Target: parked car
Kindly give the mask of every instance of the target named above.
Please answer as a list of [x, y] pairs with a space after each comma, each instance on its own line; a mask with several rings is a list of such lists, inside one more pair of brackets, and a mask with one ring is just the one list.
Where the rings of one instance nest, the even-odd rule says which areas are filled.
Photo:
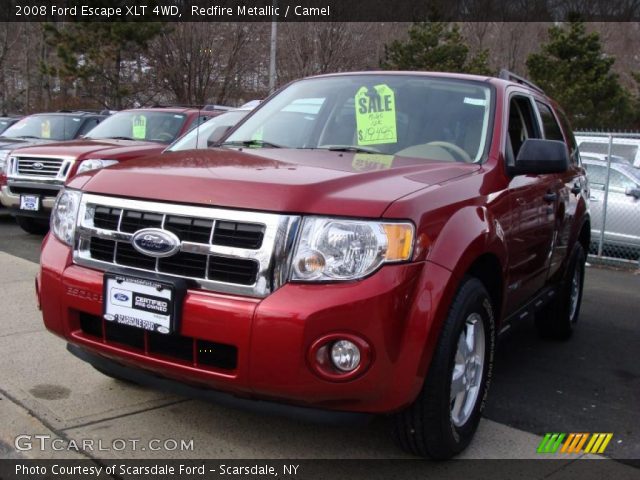
[[6, 161], [11, 151], [19, 147], [56, 142], [73, 139], [85, 134], [106, 117], [106, 115], [84, 112], [55, 112], [30, 115], [26, 117], [19, 119], [3, 131], [0, 135], [0, 176], [6, 176]]
[[0, 134], [2, 133], [8, 128], [22, 118], [21, 116], [3, 116], [1, 117], [0, 118]]
[[[623, 252], [628, 249], [629, 253], [640, 247], [640, 170], [626, 164], [612, 162], [609, 177], [609, 188], [607, 202], [604, 245], [608, 247], [622, 248]], [[603, 161], [591, 160], [582, 155], [582, 161], [586, 169], [590, 185], [591, 215], [591, 238], [594, 243], [600, 239], [602, 226], [605, 190], [605, 186], [607, 182], [607, 163]]]
[[[640, 168], [640, 138], [622, 137], [614, 137], [612, 144], [612, 155], [618, 156], [625, 159], [636, 168]], [[607, 155], [609, 146], [609, 139], [607, 135], [596, 136], [582, 135], [579, 134], [575, 136], [580, 152], [584, 154], [596, 154]]]
[[590, 226], [586, 180], [574, 139], [562, 113], [540, 89], [507, 72], [499, 78], [427, 72], [369, 72], [319, 76], [292, 82], [240, 122], [216, 148], [173, 152], [75, 176], [59, 195], [52, 216], [52, 230], [44, 240], [36, 289], [46, 328], [68, 341], [68, 350], [107, 375], [149, 385], [178, 384], [196, 394], [207, 388], [238, 396], [245, 405], [259, 399], [271, 410], [300, 411], [296, 406], [327, 411], [390, 414], [393, 437], [408, 453], [446, 459], [462, 451], [471, 442], [487, 397], [492, 372], [496, 337], [516, 321], [534, 317], [541, 335], [562, 339], [570, 337], [579, 315]]
[[166, 148], [164, 152], [180, 151], [190, 149], [195, 149], [210, 148], [220, 141], [222, 137], [251, 111], [254, 107], [243, 107], [226, 111], [217, 116], [210, 119], [204, 123], [193, 129], [178, 139], [172, 144]]
[[[605, 154], [585, 153], [581, 153], [581, 160], [587, 160], [606, 163], [608, 160], [608, 156]], [[615, 163], [627, 165], [632, 166], [631, 162], [629, 162], [626, 158], [616, 155], [611, 155], [611, 163]]]
[[219, 111], [203, 112], [197, 109], [163, 107], [127, 110], [116, 113], [87, 133], [81, 140], [23, 148], [13, 152], [8, 161], [7, 172], [7, 185], [0, 191], [0, 200], [16, 218], [19, 225], [26, 232], [40, 234], [48, 229], [50, 212], [57, 194], [66, 180], [79, 173], [127, 161], [147, 155], [161, 152], [174, 140], [195, 126], [220, 113]]

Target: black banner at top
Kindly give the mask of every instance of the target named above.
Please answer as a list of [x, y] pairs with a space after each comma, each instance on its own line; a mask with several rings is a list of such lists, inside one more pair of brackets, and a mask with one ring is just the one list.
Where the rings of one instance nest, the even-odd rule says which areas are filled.
[[433, 21], [504, 22], [563, 21], [573, 16], [578, 16], [585, 21], [627, 22], [640, 20], [640, 2], [635, 0], [355, 0], [11, 0], [1, 2], [0, 21], [20, 22], [67, 21], [92, 22], [119, 21], [142, 22], [156, 21], [167, 22], [262, 22], [276, 20], [280, 22], [400, 22]]

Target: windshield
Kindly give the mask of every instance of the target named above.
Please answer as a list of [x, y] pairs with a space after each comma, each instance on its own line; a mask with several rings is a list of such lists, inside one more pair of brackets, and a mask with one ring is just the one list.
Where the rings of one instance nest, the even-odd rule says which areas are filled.
[[17, 120], [11, 119], [4, 119], [0, 118], [0, 133], [1, 133], [6, 130], [9, 126], [13, 124]]
[[146, 111], [124, 111], [115, 114], [106, 119], [88, 133], [85, 138], [96, 139], [102, 139], [106, 138], [145, 141], [153, 141], [165, 143], [171, 143], [178, 135], [186, 119], [185, 115], [168, 112]]
[[33, 115], [22, 119], [4, 131], [1, 137], [46, 139], [57, 140], [69, 140], [75, 138], [83, 122], [83, 118], [70, 115]]
[[446, 161], [478, 162], [483, 158], [489, 131], [491, 111], [491, 90], [484, 83], [424, 76], [390, 75], [354, 75], [309, 79], [293, 83], [267, 103], [225, 140], [224, 145], [232, 146], [273, 147], [340, 150], [368, 153], [378, 153]]
[[190, 149], [203, 149], [211, 147], [216, 142], [217, 142], [228, 129], [234, 126], [249, 113], [249, 110], [240, 110], [236, 111], [230, 111], [217, 116], [209, 120], [180, 138], [174, 144], [167, 148], [167, 151], [178, 151]]

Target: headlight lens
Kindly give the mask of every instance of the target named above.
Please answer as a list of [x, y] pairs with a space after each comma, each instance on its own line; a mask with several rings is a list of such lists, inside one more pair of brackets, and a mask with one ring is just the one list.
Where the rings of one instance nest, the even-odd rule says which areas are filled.
[[10, 150], [0, 150], [0, 173], [6, 173], [7, 169], [6, 170], [7, 161], [9, 156]]
[[413, 246], [414, 229], [411, 223], [386, 223], [371, 221], [364, 221], [309, 217], [303, 221], [300, 240], [293, 258], [291, 281], [342, 281], [363, 278], [380, 267], [383, 263], [405, 261], [410, 259]]
[[81, 162], [78, 168], [77, 174], [93, 170], [101, 169], [118, 163], [118, 160], [94, 159], [89, 159]]
[[62, 190], [57, 197], [51, 216], [51, 230], [58, 239], [67, 245], [72, 246], [74, 238], [78, 212], [79, 207], [82, 195], [81, 192], [73, 190]]

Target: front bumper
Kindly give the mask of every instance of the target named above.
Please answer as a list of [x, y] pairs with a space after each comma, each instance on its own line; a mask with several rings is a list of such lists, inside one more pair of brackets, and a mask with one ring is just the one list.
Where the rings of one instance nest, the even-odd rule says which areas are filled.
[[[332, 410], [373, 413], [391, 412], [403, 408], [414, 400], [420, 391], [433, 344], [435, 325], [439, 325], [434, 302], [441, 300], [452, 273], [430, 262], [388, 266], [360, 282], [315, 285], [287, 284], [264, 299], [235, 296], [188, 288], [184, 301], [179, 335], [174, 339], [184, 347], [176, 358], [172, 349], [154, 350], [146, 335], [137, 346], [110, 337], [105, 330], [86, 329], [87, 318], [101, 323], [103, 272], [72, 264], [70, 249], [49, 234], [42, 245], [41, 268], [36, 287], [45, 324], [48, 329], [91, 354], [114, 361], [123, 366], [145, 371], [195, 386], [227, 392], [240, 397], [273, 400], [282, 403]], [[308, 353], [311, 346], [319, 337], [336, 333], [355, 335], [365, 340], [372, 348], [372, 360], [367, 370], [352, 380], [339, 382], [321, 378], [308, 364]], [[236, 361], [224, 368], [199, 363], [197, 349], [204, 344], [234, 346], [237, 353]], [[193, 341], [193, 357], [189, 356], [189, 344]]]
[[[48, 219], [55, 203], [56, 197], [58, 193], [62, 188], [62, 184], [58, 185], [44, 185], [22, 182], [16, 183], [10, 182], [6, 185], [3, 185], [0, 190], [0, 203], [9, 209], [12, 214], [16, 214], [44, 219]], [[33, 195], [38, 195], [40, 198], [40, 209], [36, 212], [20, 210], [20, 199], [22, 193]]]

